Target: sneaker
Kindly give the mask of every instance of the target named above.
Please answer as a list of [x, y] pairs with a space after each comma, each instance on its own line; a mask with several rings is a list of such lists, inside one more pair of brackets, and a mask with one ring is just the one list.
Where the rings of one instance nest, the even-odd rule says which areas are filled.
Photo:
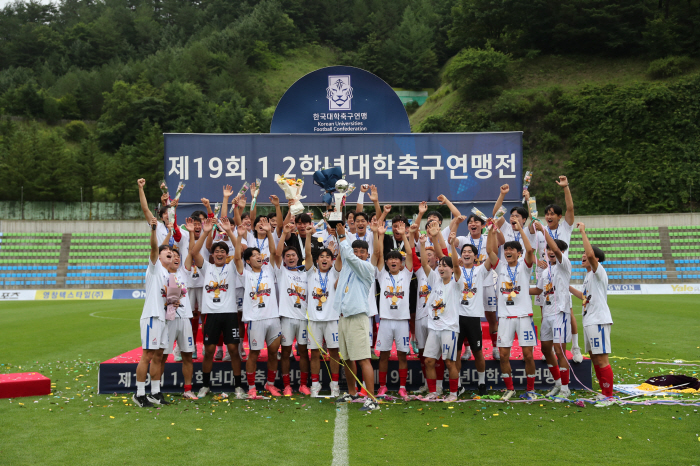
[[546, 361], [546, 356], [543, 354], [542, 354], [540, 359], [544, 361], [545, 359]]
[[557, 396], [557, 398], [559, 398], [563, 400], [568, 400], [571, 395], [571, 392], [569, 388], [567, 386], [566, 388], [562, 387], [559, 392]]
[[469, 360], [472, 356], [472, 352], [470, 347], [468, 346], [467, 346], [465, 351], [463, 352], [461, 356], [461, 360]]
[[498, 348], [493, 348], [492, 354], [494, 360], [500, 360], [500, 353]]
[[426, 393], [428, 393], [428, 389], [427, 384], [425, 384], [417, 390], [413, 392], [413, 393], [418, 395]]
[[507, 388], [502, 398], [503, 401], [507, 401], [516, 393], [515, 390], [507, 390]]
[[603, 407], [607, 407], [618, 403], [619, 399], [618, 397], [606, 397], [605, 399], [598, 401], [594, 406], [598, 408]]
[[198, 398], [204, 398], [211, 391], [209, 387], [201, 387], [197, 395]]
[[257, 392], [256, 388], [252, 387], [254, 388], [250, 388], [247, 394], [248, 399], [253, 399], [257, 398]]
[[241, 360], [245, 360], [245, 359], [247, 356], [247, 354], [244, 347], [242, 342], [238, 345], [239, 351], [239, 353]]
[[229, 351], [227, 350], [225, 355], [222, 360], [223, 361], [231, 361], [231, 356]]
[[194, 347], [192, 356], [193, 360], [195, 360], [199, 358], [198, 354], [197, 347], [195, 344]]
[[291, 396], [293, 393], [291, 386], [285, 386], [282, 393], [283, 396]]
[[371, 353], [371, 359], [374, 360], [378, 360], [379, 358], [378, 354], [377, 356], [374, 350], [372, 350]]
[[398, 396], [405, 399], [409, 397], [407, 390], [404, 388], [400, 388], [398, 392]]
[[335, 383], [331, 383], [331, 395], [329, 396], [336, 398], [340, 396], [340, 392], [338, 383], [337, 382]]
[[166, 400], [161, 392], [158, 392], [160, 393], [147, 395], [148, 400], [152, 403], [154, 404], [161, 405], [168, 405], [171, 403]]
[[441, 386], [437, 386], [436, 388], [436, 392], [435, 393], [439, 396], [441, 396], [443, 392], [443, 390]]
[[353, 401], [359, 398], [357, 395], [351, 395], [347, 392], [342, 395], [336, 399], [336, 403], [352, 402]]
[[367, 392], [363, 386], [358, 394], [359, 397], [361, 397], [365, 398], [369, 397], [368, 393]]
[[[310, 390], [310, 396], [313, 397], [321, 397], [320, 394], [321, 388], [320, 383], [318, 386], [314, 386], [312, 383], [312, 386]], [[338, 393], [338, 395], [336, 397], [340, 395]]]
[[536, 392], [534, 391], [527, 391], [527, 392], [519, 397], [522, 399], [524, 399], [528, 401], [533, 401], [539, 398]]
[[581, 363], [583, 360], [583, 358], [580, 347], [576, 346], [577, 347], [572, 347], [571, 351], [573, 356], [572, 359], [574, 363]]
[[183, 393], [183, 398], [191, 400], [198, 400], [198, 398], [191, 390]]
[[282, 393], [273, 385], [274, 384], [266, 383], [264, 387], [265, 390], [269, 391], [272, 396], [282, 396]]
[[454, 394], [450, 394], [442, 401], [445, 402], [453, 402], [458, 401], [458, 396]]
[[431, 392], [433, 393], [430, 393], [424, 397], [420, 398], [421, 401], [434, 401], [438, 400], [439, 396], [436, 392]]
[[376, 396], [378, 397], [381, 396], [385, 396], [387, 392], [388, 391], [386, 386], [381, 386], [378, 391]]
[[478, 386], [478, 390], [479, 396], [483, 396], [487, 395], [487, 389], [485, 384], [479, 384]]
[[299, 390], [300, 393], [308, 396], [309, 394], [310, 396], [311, 392], [308, 386], [304, 385], [300, 385]]
[[246, 393], [245, 392], [242, 387], [238, 386], [240, 387], [236, 387], [234, 391], [234, 397], [237, 399], [246, 399], [247, 397]]
[[552, 390], [551, 390], [545, 395], [548, 397], [553, 397], [557, 396], [560, 393], [561, 389], [561, 385], [559, 379], [557, 382], [559, 382], [554, 386]]
[[174, 361], [177, 362], [181, 362], [182, 360], [182, 356], [180, 351], [178, 351], [174, 353]]
[[365, 401], [363, 405], [359, 410], [362, 411], [370, 411], [380, 409], [378, 403], [374, 400], [370, 398]]
[[413, 337], [410, 342], [413, 353], [417, 355], [419, 353], [419, 349], [417, 344], [417, 340]]
[[150, 402], [145, 394], [138, 397], [135, 393], [132, 397], [133, 403], [139, 407], [153, 407], [153, 403]]
[[214, 357], [214, 360], [219, 361], [221, 361], [223, 357], [223, 351], [222, 347], [218, 347]]
[[458, 397], [462, 395], [466, 392], [466, 388], [462, 386], [460, 386], [459, 388], [458, 386], [457, 397]]
[[607, 398], [606, 396], [599, 393], [598, 393], [595, 398], [595, 400], [596, 402], [606, 400]]

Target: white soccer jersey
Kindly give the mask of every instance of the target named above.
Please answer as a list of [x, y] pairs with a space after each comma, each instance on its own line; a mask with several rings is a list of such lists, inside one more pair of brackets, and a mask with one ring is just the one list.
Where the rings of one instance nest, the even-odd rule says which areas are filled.
[[151, 263], [150, 258], [145, 277], [146, 284], [145, 295], [145, 299], [141, 319], [153, 317], [161, 320], [165, 320], [165, 300], [166, 296], [165, 289], [168, 281], [169, 275], [168, 271], [163, 267], [157, 258], [155, 264]]
[[335, 285], [339, 275], [334, 266], [331, 266], [330, 270], [326, 272], [320, 272], [315, 266], [306, 272], [307, 276], [308, 286], [310, 293], [309, 305], [307, 309], [309, 320], [318, 322], [339, 320], [339, 312], [334, 309], [333, 304], [336, 292]]
[[374, 233], [368, 228], [367, 228], [364, 235], [358, 236], [355, 232], [355, 234], [349, 232], [346, 234], [347, 240], [351, 246], [355, 240], [361, 240], [367, 242], [369, 246], [368, 251], [368, 258], [371, 257], [374, 251]]
[[380, 270], [377, 278], [379, 282], [380, 292], [380, 299], [379, 314], [382, 319], [388, 319], [399, 320], [410, 319], [409, 294], [410, 284], [412, 273], [406, 268], [393, 275], [384, 269]]
[[307, 282], [307, 275], [305, 270], [290, 270], [283, 266], [280, 268], [274, 267], [275, 276], [277, 280], [279, 291], [279, 315], [295, 319], [306, 320], [307, 307], [309, 296]]
[[482, 264], [468, 269], [461, 267], [461, 276], [458, 282], [460, 287], [461, 296], [459, 304], [459, 315], [470, 317], [485, 317], [484, 300], [482, 295], [485, 282], [489, 282], [492, 286], [491, 272]]
[[[270, 265], [271, 257], [270, 243], [267, 237], [260, 239], [252, 235], [249, 235], [247, 245], [251, 248], [258, 248], [262, 257], [262, 262], [264, 266]], [[273, 244], [273, 252], [275, 246]]]
[[555, 312], [568, 312], [570, 309], [570, 296], [569, 287], [572, 271], [572, 266], [569, 260], [566, 256], [562, 255], [562, 262], [550, 267], [552, 270], [555, 305], [554, 303]]
[[234, 262], [233, 261], [223, 266], [217, 266], [204, 261], [200, 271], [204, 276], [204, 286], [202, 295], [201, 314], [226, 313], [235, 312], [235, 282], [236, 274]]
[[[529, 228], [523, 226], [523, 233], [517, 232], [514, 231], [510, 222], [506, 221], [500, 229], [504, 237], [506, 243], [510, 241], [519, 241], [522, 247], [522, 255], [524, 256], [526, 252], [524, 243], [522, 238], [522, 234], [526, 234], [532, 248], [537, 250], [537, 230], [534, 234], [530, 233]], [[504, 247], [499, 247], [499, 258], [505, 262]]]
[[429, 316], [430, 312], [429, 301], [431, 288], [428, 282], [428, 279], [422, 267], [415, 272], [417, 283], [416, 313], [416, 320]]
[[478, 252], [478, 256], [475, 260], [475, 265], [479, 265], [483, 264], [488, 257], [487, 250], [486, 251], [487, 235], [482, 233], [478, 239], [472, 238], [471, 233], [467, 235], [458, 237], [459, 243], [459, 248], [460, 256], [462, 250], [465, 245], [470, 244], [477, 248]]
[[537, 268], [537, 272], [542, 272], [537, 280], [537, 288], [543, 290], [539, 302], [542, 306], [542, 317], [556, 314], [554, 290], [554, 278], [551, 266], [549, 263], [547, 269], [541, 269]]
[[263, 266], [261, 271], [256, 273], [246, 267], [241, 275], [244, 284], [243, 301], [243, 320], [247, 322], [275, 318], [279, 317], [278, 306], [275, 284], [275, 275], [271, 266]]
[[[554, 239], [558, 239], [563, 241], [570, 247], [573, 226], [568, 224], [564, 218], [562, 218], [557, 227], [552, 230], [545, 222], [543, 226], [550, 236]], [[546, 240], [543, 234], [537, 231], [538, 237], [537, 256], [539, 260], [549, 261], [546, 250]], [[538, 279], [543, 272], [543, 270], [538, 267], [536, 271]], [[563, 252], [563, 256], [569, 258], [569, 248]]]
[[524, 258], [519, 258], [515, 267], [510, 267], [505, 260], [499, 261], [496, 268], [496, 272], [498, 276], [497, 286], [498, 306], [499, 317], [521, 317], [533, 314], [532, 307], [532, 300], [529, 294], [529, 282], [532, 270], [532, 263], [529, 267], [525, 262]]
[[459, 332], [459, 305], [461, 297], [461, 291], [459, 283], [452, 278], [447, 284], [444, 284], [437, 270], [432, 270], [427, 278], [431, 288], [429, 304], [430, 312], [428, 323], [429, 329], [434, 331], [447, 330]]
[[598, 264], [596, 272], [591, 271], [587, 273], [584, 281], [583, 290], [584, 297], [583, 312], [583, 326], [606, 324], [613, 324], [610, 310], [607, 301], [607, 294], [608, 278], [607, 273], [602, 264]]

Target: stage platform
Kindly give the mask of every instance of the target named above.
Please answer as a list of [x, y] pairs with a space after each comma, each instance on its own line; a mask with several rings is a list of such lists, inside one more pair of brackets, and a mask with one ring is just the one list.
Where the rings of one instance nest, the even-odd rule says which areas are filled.
[[[139, 347], [100, 363], [98, 382], [98, 393], [128, 393], [135, 391], [136, 381], [135, 371], [143, 349]], [[492, 357], [492, 346], [488, 331], [488, 323], [482, 323], [484, 358], [486, 362], [486, 385], [493, 389], [500, 389], [505, 387], [500, 376], [500, 362]], [[182, 392], [183, 382], [180, 362], [175, 362], [172, 354], [168, 356], [161, 386], [163, 392]], [[212, 392], [232, 390], [233, 373], [230, 362], [214, 361], [211, 378]], [[516, 339], [511, 350], [511, 364], [515, 389], [525, 389], [526, 377], [522, 351]], [[534, 352], [536, 371], [536, 389], [546, 389], [554, 383], [542, 355], [539, 340]], [[418, 355], [411, 351], [408, 357], [408, 367], [407, 390], [418, 389], [424, 382]], [[591, 361], [585, 358], [581, 364], [571, 363], [571, 353], [567, 351], [567, 357], [576, 375], [589, 388], [592, 382], [591, 369]], [[476, 388], [477, 375], [473, 356], [470, 360], [462, 361], [462, 384], [470, 388]], [[395, 345], [391, 353], [387, 383], [388, 390], [399, 390], [398, 363]], [[260, 352], [256, 374], [256, 382], [261, 389], [266, 377], [267, 347]], [[201, 371], [203, 354], [202, 341], [197, 341], [198, 358], [194, 360], [193, 386], [198, 387], [202, 381]], [[298, 356], [295, 349], [291, 364], [291, 379], [295, 389], [299, 378]], [[322, 364], [320, 377], [323, 387], [327, 390], [330, 379], [327, 364]], [[573, 390], [583, 388], [572, 375], [570, 386]], [[378, 360], [373, 360], [376, 381]], [[281, 378], [278, 372], [276, 383], [282, 389]], [[341, 370], [341, 386], [344, 386], [344, 374]], [[247, 354], [249, 350], [247, 342], [243, 342]]]

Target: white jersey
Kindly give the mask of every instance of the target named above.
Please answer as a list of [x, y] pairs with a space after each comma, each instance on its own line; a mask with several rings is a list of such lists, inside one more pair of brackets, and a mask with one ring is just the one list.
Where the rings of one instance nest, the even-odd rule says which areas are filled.
[[275, 284], [275, 275], [271, 266], [263, 266], [260, 272], [254, 272], [248, 268], [244, 268], [243, 274], [241, 274], [244, 287], [242, 309], [243, 307], [243, 320], [247, 322], [275, 318], [279, 317], [278, 306]]
[[[529, 228], [524, 227], [522, 233], [514, 231], [510, 222], [506, 221], [500, 229], [504, 236], [505, 242], [514, 241], [520, 242], [522, 249], [522, 255], [524, 256], [526, 252], [524, 243], [522, 238], [522, 234], [526, 235], [530, 243], [532, 249], [537, 249], [537, 230], [534, 234], [529, 232]], [[500, 247], [500, 257], [501, 261], [505, 262], [504, 248]]]
[[465, 245], [470, 244], [477, 248], [478, 255], [475, 259], [475, 266], [483, 264], [488, 257], [486, 249], [487, 235], [483, 234], [476, 240], [470, 235], [458, 237], [459, 243], [459, 251], [461, 256], [461, 251]]
[[485, 281], [492, 284], [490, 271], [482, 264], [468, 269], [461, 267], [461, 275], [459, 282], [461, 293], [459, 312], [459, 316], [476, 317], [485, 317], [484, 300], [482, 295]]
[[402, 269], [395, 275], [394, 275], [382, 268], [379, 272], [377, 278], [379, 282], [380, 292], [380, 297], [379, 314], [382, 319], [402, 320], [406, 320], [410, 319], [409, 295], [410, 285], [412, 274], [407, 268]]
[[375, 279], [370, 281], [371, 283], [368, 295], [369, 305], [369, 311], [368, 316], [371, 317], [378, 315], [377, 298], [376, 280], [378, 275], [378, 271], [375, 267]]
[[[274, 244], [272, 245], [273, 249], [271, 252], [270, 247], [270, 243], [267, 237], [260, 239], [250, 234], [247, 240], [247, 247], [252, 248], [256, 248], [259, 250], [262, 257], [262, 263], [265, 267], [271, 264], [271, 257], [274, 252], [275, 247]], [[274, 237], [273, 240], [274, 243]]]
[[[557, 227], [552, 230], [546, 223], [542, 225], [553, 239], [558, 239], [563, 241], [570, 247], [572, 233], [573, 231], [573, 226], [568, 224], [564, 218], [562, 218]], [[539, 260], [548, 261], [546, 250], [546, 240], [543, 234], [538, 231], [538, 237], [537, 256]], [[538, 267], [536, 271], [538, 279], [544, 271]], [[569, 258], [569, 248], [563, 252], [563, 256]]]
[[[204, 275], [201, 270], [201, 268], [197, 267], [192, 259], [191, 269], [187, 275], [187, 284], [188, 288], [200, 288], [204, 286]], [[200, 254], [202, 257], [204, 262], [209, 262], [210, 252], [206, 249], [206, 245], [205, 243], [200, 250]], [[186, 259], [186, 255], [181, 258], [182, 263], [184, 263]], [[233, 253], [230, 251], [231, 255]]]
[[307, 309], [308, 317], [310, 321], [324, 322], [325, 321], [334, 321], [339, 319], [339, 312], [334, 309], [333, 304], [336, 292], [335, 283], [340, 275], [332, 264], [329, 271], [322, 273], [315, 266], [306, 272], [308, 287], [310, 294], [309, 305]]
[[337, 240], [334, 236], [330, 235], [327, 230], [323, 230], [313, 234], [314, 241], [317, 242], [320, 248], [327, 248], [333, 250], [337, 254], [339, 250], [339, 246]]
[[591, 271], [586, 274], [583, 287], [584, 300], [583, 309], [583, 326], [606, 324], [613, 324], [610, 310], [607, 301], [607, 296], [608, 278], [607, 273], [602, 264], [598, 264], [596, 272]]
[[[450, 228], [449, 226], [445, 228], [441, 231], [442, 235], [446, 245], [447, 245], [450, 232]], [[439, 247], [439, 245], [432, 242], [432, 238], [428, 237], [426, 244], [426, 247], [431, 246], [435, 248]], [[448, 249], [449, 251], [449, 247], [448, 245]]]
[[307, 282], [307, 275], [305, 270], [290, 270], [283, 266], [280, 268], [274, 267], [274, 271], [277, 281], [279, 289], [279, 315], [295, 319], [306, 320], [308, 300], [309, 296]]
[[[177, 317], [182, 318], [189, 319], [193, 317], [192, 308], [190, 300], [190, 293], [186, 292], [184, 296], [181, 296], [180, 301], [180, 305], [177, 311]], [[192, 273], [185, 270], [184, 273], [180, 268], [176, 275], [176, 279], [179, 284], [183, 284], [186, 288], [189, 281], [189, 277]], [[167, 309], [167, 303], [166, 306]]]
[[[189, 247], [189, 231], [179, 228], [182, 236], [180, 241], [178, 242], [173, 241], [173, 246], [177, 246], [178, 250], [180, 253], [181, 259], [179, 269], [184, 270], [184, 265], [185, 259], [188, 253]], [[159, 222], [156, 229], [156, 235], [158, 246], [162, 245], [169, 232], [167, 227], [163, 222]]]
[[540, 304], [542, 304], [542, 316], [556, 315], [557, 311], [555, 309], [554, 282], [553, 284], [554, 279], [551, 266], [548, 262], [548, 268], [543, 270], [537, 267], [537, 273], [541, 272], [537, 280], [537, 288], [542, 290]]
[[141, 318], [148, 318], [152, 317], [165, 321], [166, 290], [169, 274], [167, 270], [163, 267], [157, 258], [155, 264], [151, 263], [149, 258], [149, 262], [145, 277], [146, 286], [145, 291], [145, 300], [142, 313]]
[[204, 262], [199, 272], [204, 275], [204, 286], [202, 295], [201, 314], [228, 313], [236, 312], [235, 301], [235, 281], [236, 275], [234, 262], [232, 262], [220, 267], [210, 263]]
[[428, 321], [428, 329], [436, 331], [447, 330], [459, 332], [459, 307], [461, 296], [460, 284], [456, 281], [452, 279], [445, 285], [437, 270], [432, 270], [427, 278], [431, 288], [429, 304], [430, 315]]
[[550, 267], [552, 270], [552, 275], [554, 295], [555, 300], [554, 309], [555, 312], [568, 312], [570, 309], [570, 295], [569, 288], [572, 271], [572, 266], [569, 260], [566, 256], [562, 255], [562, 262]]
[[374, 233], [367, 228], [364, 235], [358, 236], [357, 234], [349, 233], [346, 234], [348, 243], [349, 242], [350, 246], [356, 240], [361, 240], [367, 242], [369, 246], [368, 251], [368, 258], [371, 257], [374, 251]]
[[529, 282], [532, 270], [532, 263], [529, 268], [522, 256], [514, 267], [510, 267], [505, 260], [499, 261], [496, 268], [496, 272], [498, 276], [497, 289], [499, 317], [517, 317], [530, 316], [533, 314], [532, 307], [532, 299], [529, 294]]
[[428, 279], [422, 267], [415, 272], [417, 283], [416, 312], [416, 321], [430, 315], [430, 310], [429, 303], [431, 288], [428, 282]]

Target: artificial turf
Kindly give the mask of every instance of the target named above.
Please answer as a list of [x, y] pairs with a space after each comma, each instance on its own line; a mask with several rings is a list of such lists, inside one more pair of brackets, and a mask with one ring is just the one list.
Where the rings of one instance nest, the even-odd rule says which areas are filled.
[[[194, 402], [172, 398], [176, 403], [156, 410], [132, 407], [130, 397], [95, 394], [99, 362], [139, 345], [138, 321], [143, 301], [19, 302], [1, 304], [0, 325], [5, 329], [0, 359], [0, 373], [36, 371], [50, 377], [55, 386], [52, 396], [0, 400], [0, 464], [144, 464], [191, 464], [195, 461], [256, 464], [331, 464], [336, 406], [328, 400], [299, 396], [267, 401], [228, 401], [211, 398]], [[517, 462], [521, 464], [547, 463], [694, 464], [700, 456], [700, 407], [626, 405], [606, 408], [542, 401], [509, 404], [480, 401], [447, 404], [415, 402], [382, 403], [382, 409], [369, 414], [357, 411], [359, 404], [349, 405], [349, 464], [426, 464], [448, 461], [453, 464]], [[639, 383], [651, 376], [673, 372], [696, 376], [700, 366], [664, 366], [639, 363], [680, 359], [700, 364], [699, 322], [696, 316], [700, 301], [696, 296], [609, 296], [613, 317], [611, 361], [617, 382]]]

